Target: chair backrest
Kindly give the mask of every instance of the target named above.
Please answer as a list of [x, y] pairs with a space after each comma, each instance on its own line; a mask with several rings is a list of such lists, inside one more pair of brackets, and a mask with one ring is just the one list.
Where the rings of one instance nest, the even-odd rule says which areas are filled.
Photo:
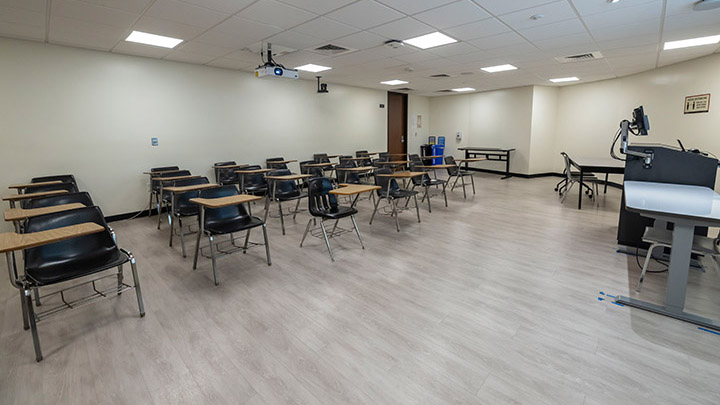
[[368, 151], [366, 150], [359, 150], [361, 151], [356, 151], [356, 157], [360, 158], [358, 157], [366, 158], [358, 162], [359, 167], [360, 166], [372, 166], [372, 160], [369, 155], [367, 155]]
[[104, 231], [24, 250], [25, 266], [42, 271], [43, 265], [62, 263], [68, 265], [75, 263], [79, 264], [108, 253], [118, 248], [108, 227], [101, 210], [96, 206], [82, 208], [54, 213], [28, 218], [25, 224], [25, 233], [33, 233], [88, 222], [92, 222], [104, 227]]
[[[431, 179], [427, 172], [423, 176], [419, 176], [411, 177], [411, 180], [414, 185], [419, 186], [423, 186], [429, 183]], [[411, 162], [409, 166], [410, 171], [412, 172], [423, 171], [415, 167], [419, 164], [415, 162]]]
[[313, 155], [313, 159], [314, 159], [316, 163], [330, 163], [330, 159], [328, 157], [327, 153], [319, 153]]
[[453, 156], [446, 156], [445, 158], [445, 162], [447, 165], [451, 165], [454, 167], [448, 167], [447, 170], [448, 175], [452, 176], [457, 174], [459, 170], [459, 169], [457, 165]]
[[37, 183], [51, 181], [60, 181], [64, 183], [70, 183], [77, 185], [74, 175], [70, 174], [64, 175], [52, 175], [48, 176], [36, 177], [31, 179], [31, 183]]
[[[216, 168], [216, 181], [221, 184], [233, 184], [238, 183], [240, 179], [239, 175], [235, 171], [239, 169], [233, 168], [226, 169], [220, 168]], [[213, 166], [224, 166], [234, 165], [238, 164], [234, 161], [227, 161], [225, 162], [216, 162]]]
[[388, 192], [388, 188], [391, 190], [395, 190], [399, 189], [397, 182], [394, 178], [382, 176], [377, 176], [383, 174], [391, 174], [394, 172], [388, 168], [380, 168], [375, 171], [374, 181], [376, 185], [382, 188], [376, 191], [379, 196], [385, 196]]
[[309, 170], [313, 167], [308, 167], [305, 165], [309, 164], [313, 164], [316, 162], [313, 160], [307, 160], [305, 161], [301, 161], [299, 162], [300, 172], [302, 174], [311, 174]]
[[[195, 198], [199, 196], [199, 191], [192, 191], [187, 193], [175, 194], [175, 200], [172, 205], [173, 210], [176, 212], [181, 209], [184, 210], [188, 208], [194, 208], [199, 206], [189, 201], [191, 198]], [[209, 184], [209, 179], [205, 177], [191, 179], [179, 180], [173, 182], [173, 187], [179, 187], [196, 185], [203, 184]]]
[[86, 206], [93, 206], [94, 204], [88, 192], [76, 192], [74, 193], [69, 193], [46, 197], [30, 199], [27, 204], [27, 208], [40, 208], [75, 203], [80, 203]]
[[[172, 177], [187, 176], [192, 174], [189, 170], [178, 170], [174, 172], [166, 175], [158, 176], [156, 177]], [[151, 186], [153, 191], [158, 192], [160, 187], [160, 181], [156, 180], [152, 180], [151, 182]], [[172, 181], [168, 181], [164, 182], [163, 186], [170, 186], [172, 185]]]
[[179, 167], [177, 166], [166, 166], [162, 167], [158, 167], [152, 168], [151, 167], [150, 172], [159, 172], [172, 171], [179, 170]]
[[[276, 194], [295, 194], [295, 193], [299, 194], [299, 188], [295, 180], [271, 180], [275, 183], [274, 187]], [[283, 176], [292, 174], [290, 170], [286, 169], [279, 169], [268, 172], [267, 176]]]
[[270, 158], [266, 159], [266, 162], [267, 168], [272, 169], [287, 169], [287, 165], [284, 163], [272, 163], [275, 161], [282, 161], [286, 160], [282, 157], [272, 157], [274, 158]]
[[338, 157], [340, 163], [344, 162], [342, 161], [347, 161], [348, 159], [352, 159], [352, 155], [342, 155]]
[[366, 150], [358, 150], [360, 151], [356, 151], [355, 154], [357, 158], [363, 157], [367, 157], [368, 155], [368, 151]]
[[572, 165], [571, 160], [568, 155], [564, 152], [561, 152], [561, 156], [563, 157], [565, 169], [564, 172], [568, 181], [572, 181]]
[[[250, 186], [257, 187], [265, 186], [267, 183], [263, 173], [256, 173], [252, 174], [242, 174], [244, 177], [244, 186], [246, 187]], [[254, 170], [261, 169], [261, 165], [250, 165], [243, 170]]]
[[[25, 193], [27, 194], [44, 192], [53, 191], [65, 190], [69, 193], [74, 193], [78, 192], [77, 186], [73, 183], [56, 183], [58, 184], [53, 184], [41, 186], [34, 186], [25, 188]], [[22, 208], [28, 208], [29, 204], [29, 200], [23, 200], [20, 204]]]
[[[356, 184], [360, 183], [359, 173], [355, 172], [342, 170], [336, 170], [336, 175], [338, 183], [347, 183]], [[343, 160], [341, 159], [339, 164], [335, 167], [340, 169], [345, 168], [352, 168], [357, 167], [356, 161], [350, 160]]]
[[418, 154], [410, 154], [409, 157], [409, 161], [412, 162], [422, 165], [423, 162], [421, 158]]
[[[205, 208], [205, 220], [204, 225], [206, 226], [213, 223], [223, 222], [228, 220], [243, 219], [249, 221], [251, 219], [243, 204], [239, 204], [215, 209]], [[206, 198], [210, 199], [215, 198], [219, 198], [231, 196], [239, 194], [238, 190], [232, 185], [218, 187], [202, 190], [198, 193], [200, 198]]]
[[323, 212], [332, 212], [337, 210], [337, 199], [335, 195], [329, 193], [333, 188], [331, 180], [324, 177], [320, 177], [310, 181], [308, 188], [308, 203], [309, 211], [312, 216], [321, 216]]

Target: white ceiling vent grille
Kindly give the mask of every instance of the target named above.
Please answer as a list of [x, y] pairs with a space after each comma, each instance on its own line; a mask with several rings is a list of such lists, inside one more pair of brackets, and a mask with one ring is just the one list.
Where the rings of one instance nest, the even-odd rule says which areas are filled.
[[554, 59], [560, 63], [570, 63], [587, 61], [605, 58], [599, 50], [594, 52], [586, 53], [566, 56], [562, 57], [557, 57]]
[[347, 48], [332, 44], [328, 44], [311, 50], [313, 52], [329, 56], [337, 56], [341, 55], [355, 51], [354, 49]]

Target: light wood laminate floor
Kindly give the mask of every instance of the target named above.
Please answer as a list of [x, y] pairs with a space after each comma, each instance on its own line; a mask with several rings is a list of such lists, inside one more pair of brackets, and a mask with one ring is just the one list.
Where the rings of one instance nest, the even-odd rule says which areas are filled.
[[[499, 180], [499, 176], [477, 174], [477, 194], [464, 201], [461, 191], [449, 192], [449, 209], [436, 196], [431, 214], [421, 205], [422, 223], [417, 223], [413, 211], [400, 214], [402, 232], [395, 232], [393, 218], [381, 216], [369, 227], [370, 201], [361, 201], [358, 220], [368, 250], [362, 250], [353, 233], [332, 240], [336, 262], [331, 263], [322, 239], [310, 238], [301, 249], [298, 245], [309, 215], [305, 212], [286, 222], [287, 236], [281, 236], [278, 217], [268, 220], [273, 266], [266, 266], [263, 248], [218, 259], [221, 286], [213, 286], [210, 260], [201, 258], [197, 272], [192, 270], [192, 258], [182, 259], [179, 243], [170, 249], [166, 222], [162, 231], [155, 230], [155, 217], [113, 223], [121, 245], [136, 255], [148, 316], [139, 318], [133, 292], [41, 322], [38, 329], [46, 360], [35, 363], [30, 333], [22, 330], [18, 293], [6, 282], [0, 283], [0, 404], [142, 404], [211, 403], [244, 404], [441, 404], [448, 403], [499, 404], [720, 403], [720, 337], [683, 322], [598, 300], [599, 294], [629, 294], [662, 304], [666, 274], [648, 274], [642, 294], [633, 292], [640, 271], [633, 257], [615, 252], [620, 190], [610, 189], [597, 208], [587, 200], [582, 211], [576, 210], [576, 193], [563, 206], [552, 189], [558, 178]], [[720, 319], [720, 279], [708, 266], [708, 271], [691, 270], [687, 310]], [[260, 241], [262, 232], [256, 230], [251, 240]]]

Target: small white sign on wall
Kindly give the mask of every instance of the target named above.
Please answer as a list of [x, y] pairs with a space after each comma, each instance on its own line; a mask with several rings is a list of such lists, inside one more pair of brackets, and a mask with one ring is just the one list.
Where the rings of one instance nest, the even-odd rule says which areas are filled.
[[422, 115], [420, 115], [418, 114], [416, 118], [416, 127], [418, 128], [422, 128]]
[[704, 113], [709, 112], [710, 94], [704, 94], [700, 95], [686, 96], [685, 101], [684, 113], [687, 114], [700, 113]]

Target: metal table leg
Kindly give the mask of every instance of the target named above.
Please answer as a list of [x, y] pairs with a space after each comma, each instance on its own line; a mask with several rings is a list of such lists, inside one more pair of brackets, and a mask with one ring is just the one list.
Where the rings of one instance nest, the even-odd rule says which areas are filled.
[[579, 179], [580, 183], [578, 189], [579, 196], [578, 199], [578, 209], [581, 209], [582, 204], [583, 184], [583, 180], [584, 172], [582, 167], [580, 167], [580, 174]]
[[505, 176], [500, 179], [506, 179], [511, 177], [510, 172], [510, 153], [508, 150], [506, 153], [506, 160], [505, 158], [506, 164], [506, 171]]

